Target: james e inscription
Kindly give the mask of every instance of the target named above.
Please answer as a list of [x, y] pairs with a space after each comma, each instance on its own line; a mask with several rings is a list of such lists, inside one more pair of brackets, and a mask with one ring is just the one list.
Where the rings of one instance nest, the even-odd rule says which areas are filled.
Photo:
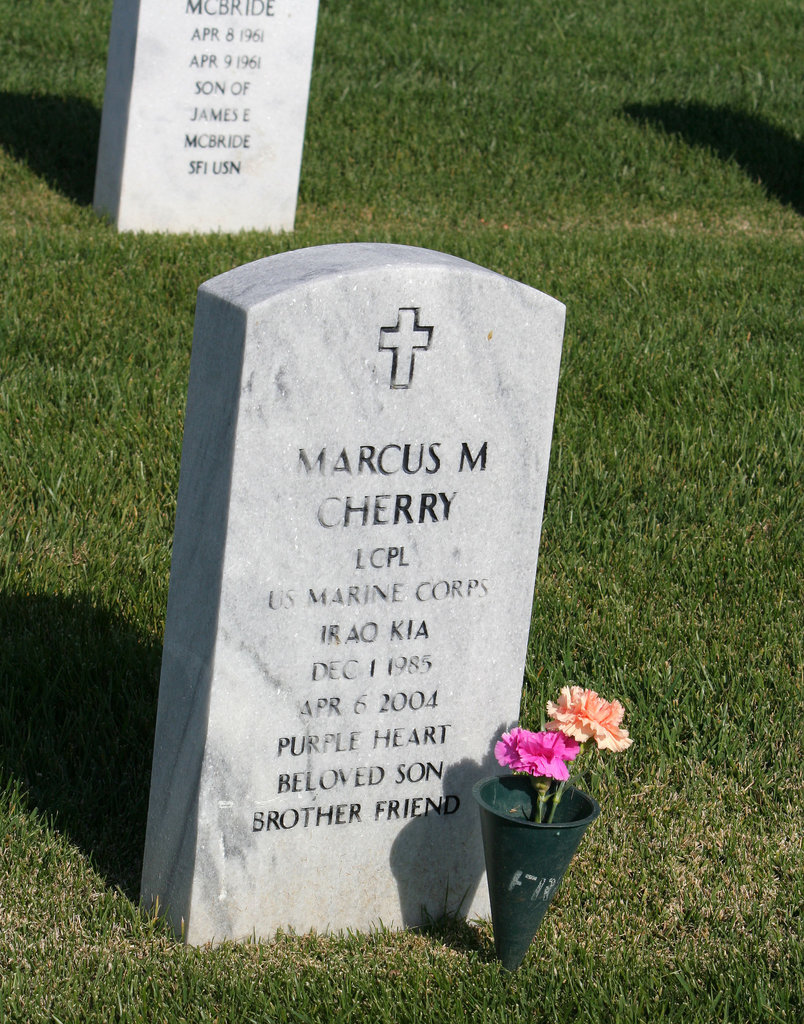
[[189, 231], [293, 228], [297, 195], [317, 13], [317, 0], [114, 0], [94, 199], [95, 209], [110, 216], [120, 230]]
[[518, 716], [559, 366], [565, 307], [547, 295], [445, 254], [397, 246], [343, 244], [283, 254], [232, 271], [203, 285], [198, 298], [166, 629], [143, 880], [143, 899], [162, 906], [190, 941], [272, 935], [279, 927], [337, 929], [419, 924], [425, 912], [488, 913], [478, 822], [469, 794], [474, 781], [493, 770], [492, 743]]

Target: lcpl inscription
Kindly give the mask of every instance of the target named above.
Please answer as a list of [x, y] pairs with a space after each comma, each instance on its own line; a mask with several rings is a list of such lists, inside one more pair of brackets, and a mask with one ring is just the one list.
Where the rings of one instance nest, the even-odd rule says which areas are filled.
[[[394, 605], [426, 606], [428, 602], [485, 598], [490, 592], [487, 578], [397, 580], [351, 583], [334, 587], [286, 585], [269, 590], [268, 610], [317, 616], [320, 610], [373, 610], [371, 620], [316, 621], [310, 636], [315, 644], [338, 650], [339, 656], [314, 657], [308, 681], [329, 683], [328, 691], [301, 699], [297, 713], [307, 731], [278, 737], [276, 794], [326, 794], [333, 791], [366, 790], [385, 784], [404, 787], [444, 781], [444, 753], [453, 725], [443, 717], [450, 714], [449, 700], [439, 693], [439, 668], [433, 655], [421, 647], [432, 638], [426, 619], [422, 615], [399, 617]], [[461, 803], [457, 793], [366, 797], [346, 802], [253, 810], [251, 832], [278, 833], [295, 829], [455, 814]], [[298, 448], [297, 471], [308, 478], [423, 476], [433, 477], [450, 464], [448, 447], [440, 443], [362, 445], [354, 451]], [[459, 491], [357, 495], [327, 495], [314, 510], [315, 522], [324, 529], [446, 523], [455, 507]], [[413, 568], [403, 545], [357, 548], [351, 561], [354, 572]], [[453, 453], [456, 472], [486, 472], [489, 442], [478, 445], [462, 442]], [[367, 714], [373, 723], [388, 714], [389, 725], [361, 730], [361, 717]], [[341, 763], [311, 767], [313, 760], [334, 757]], [[398, 654], [398, 644], [415, 644], [417, 649]], [[334, 689], [357, 684], [357, 694]], [[294, 767], [295, 758], [303, 759], [305, 769]], [[411, 724], [397, 725], [398, 715]], [[388, 608], [388, 618], [375, 613]]]

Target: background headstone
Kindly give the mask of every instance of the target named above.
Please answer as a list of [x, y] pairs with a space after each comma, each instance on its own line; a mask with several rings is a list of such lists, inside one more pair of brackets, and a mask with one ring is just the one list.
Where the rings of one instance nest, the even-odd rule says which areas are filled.
[[292, 230], [294, 223], [317, 14], [317, 0], [114, 0], [95, 188], [94, 207], [110, 216], [120, 230], [185, 231]]
[[332, 245], [278, 255], [231, 271], [202, 285], [198, 296], [173, 553], [143, 878], [143, 900], [160, 905], [190, 942], [272, 935], [280, 926], [298, 931], [412, 925], [443, 911], [488, 914], [474, 782], [495, 770], [493, 743], [517, 720], [529, 627], [564, 322], [564, 305], [538, 291], [448, 255], [399, 245]]

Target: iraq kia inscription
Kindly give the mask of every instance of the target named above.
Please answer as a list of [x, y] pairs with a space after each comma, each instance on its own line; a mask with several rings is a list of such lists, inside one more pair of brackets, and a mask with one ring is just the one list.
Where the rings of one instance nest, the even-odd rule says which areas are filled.
[[343, 245], [287, 253], [239, 268], [201, 286], [197, 308], [162, 671], [142, 897], [161, 906], [191, 942], [271, 935], [279, 928], [337, 929], [418, 924], [426, 914], [488, 912], [479, 833], [470, 787], [491, 769], [493, 742], [518, 716], [563, 330], [564, 306], [542, 293], [450, 256], [401, 246]]

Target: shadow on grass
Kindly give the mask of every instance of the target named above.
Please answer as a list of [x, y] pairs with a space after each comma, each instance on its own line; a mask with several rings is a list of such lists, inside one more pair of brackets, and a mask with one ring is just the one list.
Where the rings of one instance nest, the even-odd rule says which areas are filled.
[[417, 930], [422, 934], [462, 954], [475, 954], [481, 963], [491, 963], [496, 961], [495, 948], [490, 925], [484, 928], [452, 915], [447, 915], [422, 926]]
[[706, 104], [664, 102], [656, 104], [632, 104], [623, 108], [625, 115], [640, 123], [657, 126], [667, 133], [676, 135], [691, 145], [709, 148], [725, 161], [734, 160], [751, 179], [762, 185], [770, 196], [791, 207], [800, 214], [804, 213], [804, 144], [786, 131], [770, 124], [761, 118], [722, 106], [715, 107]]
[[15, 159], [25, 163], [49, 185], [80, 205], [88, 205], [92, 202], [101, 113], [92, 103], [80, 97], [40, 96], [22, 93], [0, 92], [0, 142]]
[[0, 594], [0, 773], [19, 779], [27, 793], [27, 802], [53, 820], [56, 827], [87, 854], [110, 885], [117, 885], [131, 898], [138, 900], [156, 710], [161, 646], [109, 611], [92, 606], [86, 598]]

